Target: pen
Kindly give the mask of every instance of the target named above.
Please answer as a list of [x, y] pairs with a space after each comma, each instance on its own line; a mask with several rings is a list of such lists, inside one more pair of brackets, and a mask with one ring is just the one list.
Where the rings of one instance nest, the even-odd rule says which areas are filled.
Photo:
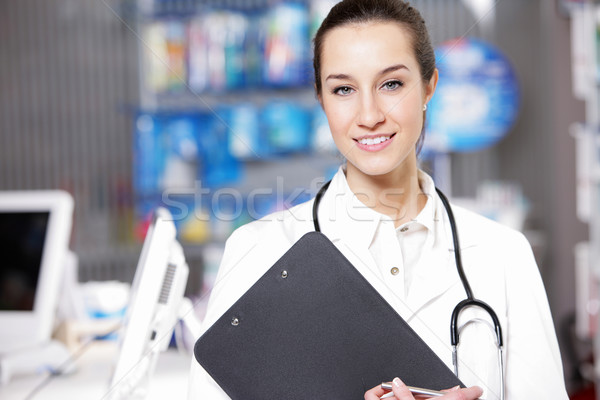
[[[407, 386], [411, 393], [418, 395], [424, 395], [432, 397], [437, 397], [442, 396], [446, 393], [440, 391], [421, 388], [409, 386]], [[385, 382], [381, 384], [381, 388], [385, 390], [392, 390], [392, 382]], [[382, 399], [393, 397], [394, 395], [391, 391], [379, 398]]]

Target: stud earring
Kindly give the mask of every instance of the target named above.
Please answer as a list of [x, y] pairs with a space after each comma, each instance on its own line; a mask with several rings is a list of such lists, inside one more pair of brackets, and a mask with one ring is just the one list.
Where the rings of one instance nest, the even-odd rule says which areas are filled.
[[423, 111], [426, 111], [427, 109], [427, 104], [424, 104], [423, 107]]

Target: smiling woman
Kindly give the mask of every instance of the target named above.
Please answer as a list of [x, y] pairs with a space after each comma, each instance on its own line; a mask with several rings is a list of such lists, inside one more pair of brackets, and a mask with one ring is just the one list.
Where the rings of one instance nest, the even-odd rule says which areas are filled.
[[[523, 235], [458, 207], [450, 206], [436, 190], [432, 179], [418, 168], [417, 158], [422, 140], [427, 104], [434, 94], [438, 78], [434, 54], [424, 22], [417, 10], [401, 0], [344, 0], [333, 7], [316, 34], [314, 50], [315, 90], [327, 117], [334, 141], [346, 162], [319, 196], [320, 206], [312, 200], [281, 213], [273, 214], [238, 229], [229, 239], [210, 301], [204, 325], [205, 330], [221, 317], [296, 241], [319, 224], [322, 232], [448, 367], [453, 369], [467, 388], [446, 389], [440, 399], [566, 399], [560, 356], [546, 295], [531, 249]], [[190, 384], [190, 398], [227, 399], [227, 395], [197, 362], [193, 362]], [[400, 379], [394, 379], [390, 391], [362, 376], [364, 399], [394, 398], [400, 400], [414, 400], [413, 393]], [[304, 382], [304, 397], [265, 393], [259, 399], [300, 398], [334, 398], [313, 391], [311, 382]], [[485, 302], [485, 307], [468, 307], [456, 317], [456, 332], [450, 336], [450, 318], [457, 303], [463, 304], [466, 296], [468, 305]], [[461, 343], [459, 352], [455, 342], [460, 334]], [[391, 380], [391, 376], [382, 376], [380, 382]]]
[[[363, 22], [341, 26], [327, 33], [321, 47], [321, 91], [317, 96], [327, 116], [334, 141], [347, 160], [346, 174], [350, 187], [355, 193], [376, 192], [377, 188], [368, 184], [371, 176], [377, 176], [378, 186], [385, 181], [396, 182], [392, 187], [399, 188], [407, 194], [414, 190], [418, 190], [416, 145], [423, 132], [424, 115], [422, 111], [434, 92], [437, 79], [436, 70], [428, 82], [423, 81], [419, 64], [414, 54], [411, 37], [403, 26], [395, 22]], [[417, 204], [404, 204], [413, 211], [401, 218], [394, 213], [403, 207], [375, 206], [377, 210], [396, 218], [398, 225], [415, 217], [419, 209]], [[419, 200], [419, 196], [409, 196], [405, 197]]]

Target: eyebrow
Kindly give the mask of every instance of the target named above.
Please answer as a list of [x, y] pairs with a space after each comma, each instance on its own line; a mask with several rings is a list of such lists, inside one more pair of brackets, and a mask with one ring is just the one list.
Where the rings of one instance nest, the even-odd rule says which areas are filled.
[[343, 74], [331, 74], [327, 76], [326, 81], [332, 79], [342, 80], [346, 80], [349, 79], [349, 75]]
[[[403, 69], [410, 70], [403, 64], [397, 64], [388, 67], [380, 71], [378, 75], [384, 75], [389, 73], [392, 72]], [[350, 78], [350, 76], [346, 74], [329, 74], [325, 80], [335, 79], [340, 80], [345, 80]]]
[[403, 64], [397, 64], [386, 68], [380, 72], [380, 75], [384, 75], [390, 72], [391, 72], [403, 69], [409, 70], [407, 66]]

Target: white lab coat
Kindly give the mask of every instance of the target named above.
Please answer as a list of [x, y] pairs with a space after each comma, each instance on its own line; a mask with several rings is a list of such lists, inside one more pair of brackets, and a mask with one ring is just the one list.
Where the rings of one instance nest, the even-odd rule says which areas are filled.
[[[531, 399], [567, 399], [560, 355], [546, 294], [530, 246], [522, 234], [459, 207], [452, 206], [458, 226], [464, 268], [475, 297], [488, 303], [497, 313], [503, 330], [506, 400]], [[349, 195], [341, 168], [323, 197], [318, 213], [321, 230], [409, 324], [445, 363], [452, 369], [452, 353], [450, 345], [450, 316], [455, 305], [465, 298], [465, 292], [456, 270], [451, 233], [448, 220], [437, 194], [430, 199], [436, 202], [436, 234], [434, 250], [425, 256], [424, 267], [415, 273], [408, 296], [402, 299], [385, 284], [368, 247], [369, 221], [361, 220], [360, 214], [348, 213]], [[237, 229], [227, 241], [224, 254], [203, 325], [204, 332], [242, 295], [305, 233], [314, 230], [311, 200], [288, 210], [270, 215]], [[488, 315], [476, 309], [467, 309], [459, 321], [465, 328], [460, 335], [459, 358], [459, 376], [465, 384], [482, 386], [487, 399], [498, 398], [499, 389], [498, 359], [491, 332], [484, 322], [477, 324], [465, 323], [471, 320], [489, 321]], [[229, 398], [196, 361], [192, 360], [188, 398], [217, 400]]]

